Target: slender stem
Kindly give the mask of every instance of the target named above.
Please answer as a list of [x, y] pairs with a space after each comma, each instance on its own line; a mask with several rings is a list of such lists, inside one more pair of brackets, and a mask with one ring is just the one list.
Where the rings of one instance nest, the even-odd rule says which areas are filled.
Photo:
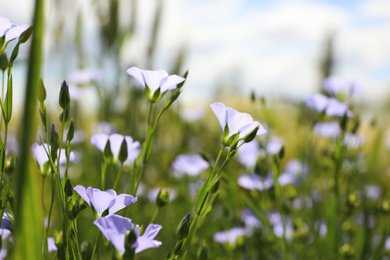
[[95, 240], [95, 243], [92, 254], [91, 259], [94, 259], [94, 256], [97, 251], [98, 257], [99, 260], [99, 253], [97, 248], [101, 238], [101, 233], [99, 230]]
[[105, 190], [105, 177], [108, 164], [106, 159], [104, 159], [102, 167], [101, 182], [101, 189], [104, 190]]
[[115, 190], [118, 183], [123, 170], [123, 163], [121, 162], [119, 170], [114, 184], [113, 189]]
[[156, 218], [159, 212], [159, 207], [156, 207], [156, 209], [152, 218], [151, 219], [149, 224], [152, 224]]
[[[4, 103], [4, 91], [5, 87], [4, 89], [5, 83], [5, 69], [2, 74], [2, 88], [1, 101], [3, 105]], [[3, 118], [1, 115], [0, 124], [0, 130], [1, 132], [3, 122]]]

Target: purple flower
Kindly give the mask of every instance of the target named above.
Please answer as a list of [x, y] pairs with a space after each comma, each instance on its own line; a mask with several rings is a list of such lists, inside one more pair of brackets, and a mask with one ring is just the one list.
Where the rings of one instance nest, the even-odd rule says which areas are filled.
[[[175, 89], [179, 83], [182, 83], [185, 79], [179, 76], [175, 75], [171, 75], [169, 76], [167, 72], [163, 70], [152, 71], [150, 70], [143, 70], [136, 67], [132, 67], [127, 70], [127, 73], [135, 78], [142, 86], [145, 90], [145, 94], [149, 101], [154, 102], [159, 101], [168, 90]], [[158, 94], [155, 96], [156, 92]]]
[[260, 227], [262, 223], [261, 222], [252, 212], [252, 211], [248, 209], [244, 209], [242, 212], [241, 217], [242, 221], [244, 222], [246, 226], [251, 228], [256, 227]]
[[48, 237], [48, 252], [58, 251], [57, 250], [57, 246], [55, 245], [55, 241], [53, 237]]
[[[45, 166], [44, 168], [45, 163], [49, 162], [49, 158], [46, 152], [46, 149], [50, 154], [51, 146], [45, 143], [42, 145], [40, 145], [36, 143], [34, 143], [31, 148], [32, 154], [34, 158], [37, 162], [39, 164], [41, 172], [45, 174]], [[60, 156], [60, 165], [65, 164], [67, 159], [66, 158], [66, 154], [65, 149], [61, 149], [58, 153]], [[69, 157], [69, 161], [74, 161], [76, 158], [75, 154], [71, 151]], [[57, 160], [53, 163], [57, 164]]]
[[284, 186], [297, 183], [300, 177], [307, 172], [307, 167], [304, 166], [300, 161], [296, 159], [292, 159], [287, 162], [285, 166], [284, 172], [279, 175], [278, 179], [278, 183], [282, 186]]
[[252, 116], [246, 113], [242, 113], [235, 110], [229, 107], [226, 107], [222, 102], [216, 102], [210, 105], [210, 106], [217, 118], [221, 126], [223, 134], [221, 140], [223, 145], [230, 146], [234, 144], [234, 137], [233, 139], [230, 137], [237, 135], [239, 140], [242, 139], [258, 127], [257, 135], [263, 134], [267, 132], [262, 125], [258, 122], [253, 120]]
[[177, 156], [175, 160], [172, 164], [172, 167], [174, 171], [174, 175], [177, 177], [181, 177], [184, 175], [195, 176], [200, 174], [208, 168], [209, 166], [208, 162], [203, 159], [200, 155], [196, 154], [184, 154]]
[[259, 155], [264, 151], [260, 149], [258, 142], [254, 140], [248, 143], [244, 143], [240, 148], [237, 153], [237, 160], [243, 165], [249, 168], [254, 168], [256, 165]]
[[305, 99], [304, 103], [309, 107], [313, 109], [318, 112], [320, 112], [324, 111], [328, 103], [329, 98], [324, 95], [319, 93], [317, 93]]
[[338, 77], [333, 75], [334, 76], [330, 76], [324, 80], [323, 84], [323, 88], [331, 95], [336, 96], [339, 94], [343, 94], [352, 95], [356, 94], [362, 91], [362, 87], [355, 82], [351, 81], [347, 82]]
[[125, 136], [118, 134], [113, 134], [109, 135], [101, 133], [102, 134], [96, 134], [91, 137], [90, 142], [97, 148], [103, 152], [107, 143], [108, 139], [110, 140], [110, 146], [113, 156], [115, 162], [117, 162], [121, 145], [122, 145], [123, 139], [126, 139], [128, 150], [128, 156], [123, 165], [132, 165], [137, 158], [140, 152], [140, 144], [138, 141], [134, 141], [131, 136]]
[[282, 149], [283, 145], [283, 140], [281, 138], [274, 136], [272, 136], [269, 140], [269, 141], [267, 145], [267, 153], [270, 155], [274, 155], [278, 154], [281, 149]]
[[150, 224], [147, 228], [142, 236], [140, 236], [139, 228], [138, 224], [134, 229], [134, 224], [131, 219], [116, 215], [110, 215], [105, 217], [97, 219], [94, 223], [100, 230], [103, 234], [113, 245], [117, 250], [121, 254], [125, 253], [125, 241], [126, 235], [130, 232], [135, 232], [137, 239], [133, 246], [135, 249], [135, 253], [138, 253], [149, 248], [155, 248], [159, 247], [162, 243], [154, 239], [162, 228], [162, 226], [157, 224]]
[[372, 200], [377, 200], [380, 196], [382, 192], [380, 187], [376, 185], [368, 185], [366, 186], [365, 187], [365, 193], [366, 197], [370, 198]]
[[320, 122], [315, 125], [313, 129], [313, 134], [317, 136], [327, 137], [331, 138], [335, 138], [339, 136], [340, 136], [342, 130], [337, 122], [333, 121], [334, 122]]
[[347, 105], [334, 98], [330, 98], [326, 107], [325, 114], [328, 116], [340, 116], [340, 117], [345, 115], [348, 117], [352, 117], [353, 115], [353, 113], [349, 110]]
[[4, 229], [7, 230], [12, 231], [13, 227], [12, 220], [11, 222], [10, 215], [11, 217], [12, 218], [13, 218], [12, 215], [6, 214], [8, 213], [4, 213], [3, 215], [0, 229]]
[[347, 105], [334, 98], [329, 98], [321, 94], [317, 93], [305, 99], [305, 104], [309, 107], [313, 109], [318, 112], [322, 112], [325, 111], [326, 116], [342, 116], [347, 115], [348, 117], [352, 117], [353, 113], [349, 110]]
[[98, 189], [90, 187], [86, 188], [81, 185], [77, 185], [74, 189], [89, 205], [93, 207], [99, 218], [104, 211], [108, 209], [108, 214], [110, 215], [115, 213], [120, 210], [137, 201], [137, 198], [127, 194], [122, 194], [118, 195], [114, 190], [110, 189], [106, 191], [102, 191]]
[[239, 177], [237, 181], [240, 186], [246, 189], [253, 190], [258, 190], [260, 191], [268, 189], [273, 186], [273, 182], [272, 177], [268, 176], [262, 179], [259, 175], [253, 173], [249, 175], [243, 175]]
[[243, 227], [235, 227], [228, 230], [223, 231], [215, 233], [213, 236], [213, 239], [218, 242], [224, 244], [224, 243], [228, 243], [232, 245], [234, 245], [239, 237], [247, 236], [247, 230]]
[[20, 25], [12, 24], [7, 18], [3, 17], [0, 16], [0, 37], [4, 36], [5, 34], [5, 43], [6, 43], [19, 37], [21, 37], [19, 36], [31, 26], [28, 25]]

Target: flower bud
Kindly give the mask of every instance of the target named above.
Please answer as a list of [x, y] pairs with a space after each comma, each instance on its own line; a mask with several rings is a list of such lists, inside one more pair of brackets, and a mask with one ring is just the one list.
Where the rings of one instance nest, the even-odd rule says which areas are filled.
[[190, 225], [189, 222], [190, 217], [190, 213], [188, 213], [182, 220], [178, 226], [176, 232], [177, 240], [180, 241], [184, 240], [188, 235]]
[[69, 142], [73, 140], [74, 134], [74, 121], [72, 117], [70, 124], [67, 135], [67, 141], [69, 141]]
[[70, 116], [70, 110], [68, 106], [67, 108], [62, 111], [59, 117], [59, 120], [64, 123], [68, 121]]
[[182, 252], [183, 241], [184, 243], [183, 239], [182, 241], [177, 242], [174, 249], [174, 255], [179, 256]]
[[123, 164], [125, 160], [126, 161], [128, 157], [128, 146], [125, 138], [123, 138], [122, 144], [121, 144], [118, 157], [119, 161]]
[[44, 102], [46, 98], [47, 94], [46, 91], [42, 77], [41, 77], [39, 81], [38, 94], [38, 99], [40, 102]]
[[110, 140], [108, 139], [104, 149], [104, 157], [108, 160], [112, 160], [113, 155], [111, 149]]
[[157, 206], [160, 208], [164, 206], [169, 202], [170, 194], [170, 190], [163, 188], [161, 188], [157, 196], [156, 201]]
[[70, 102], [70, 96], [68, 86], [65, 80], [64, 80], [61, 86], [59, 97], [59, 103], [62, 109], [65, 109], [69, 106]]
[[7, 56], [5, 52], [0, 52], [0, 68], [3, 72], [4, 71], [7, 69], [8, 65], [8, 60]]
[[279, 151], [279, 154], [278, 152], [279, 159], [283, 159], [283, 158], [285, 154], [285, 149], [283, 145], [282, 147]]
[[256, 136], [259, 129], [259, 126], [258, 126], [255, 128], [249, 133], [244, 137], [244, 142], [247, 143], [252, 141]]
[[20, 36], [19, 39], [19, 43], [25, 43], [30, 37], [32, 33], [33, 29], [33, 27], [31, 26], [23, 32]]
[[71, 196], [73, 195], [73, 187], [69, 178], [67, 178], [65, 182], [65, 186], [64, 189], [66, 196], [70, 197]]
[[66, 205], [66, 211], [67, 217], [71, 220], [75, 219], [78, 215], [80, 211], [79, 206], [79, 204], [76, 196], [73, 196], [69, 198]]
[[17, 44], [13, 50], [11, 55], [10, 59], [11, 67], [13, 63], [13, 61], [17, 58], [19, 51], [19, 44]]
[[47, 130], [47, 112], [46, 105], [42, 102], [40, 102], [39, 115], [40, 113], [41, 120], [43, 125], [45, 129], [45, 133]]
[[58, 145], [59, 136], [55, 128], [55, 126], [56, 125], [52, 124], [52, 128], [50, 137], [51, 153], [52, 160], [55, 161], [57, 157], [57, 153]]

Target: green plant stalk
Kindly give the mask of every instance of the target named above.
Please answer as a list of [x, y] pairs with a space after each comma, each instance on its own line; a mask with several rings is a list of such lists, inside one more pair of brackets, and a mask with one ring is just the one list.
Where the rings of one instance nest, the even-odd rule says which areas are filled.
[[14, 259], [42, 259], [42, 235], [41, 233], [43, 224], [42, 207], [37, 190], [39, 185], [36, 177], [39, 175], [33, 170], [30, 149], [36, 135], [37, 130], [35, 126], [35, 120], [37, 116], [36, 106], [37, 102], [37, 93], [41, 71], [41, 63], [43, 52], [44, 18], [45, 20], [44, 9], [45, 0], [35, 0], [34, 22], [35, 32], [32, 38], [29, 61], [23, 116], [20, 129], [22, 129], [21, 137], [20, 162], [16, 172], [16, 182], [15, 191], [16, 195], [15, 230], [14, 239], [15, 237]]
[[[5, 71], [3, 71], [2, 76], [2, 88], [1, 101], [3, 105], [4, 102], [4, 92], [5, 80], [4, 82], [5, 78]], [[2, 128], [3, 118], [3, 117], [1, 117], [0, 122], [0, 132]]]
[[105, 177], [107, 169], [108, 164], [106, 159], [104, 158], [103, 164], [102, 166], [101, 181], [101, 189], [104, 190], [105, 190]]
[[159, 212], [159, 207], [156, 207], [156, 209], [149, 223], [150, 224], [152, 224], [156, 218]]
[[118, 183], [123, 170], [123, 163], [121, 162], [119, 170], [116, 178], [114, 184], [113, 189], [115, 190]]

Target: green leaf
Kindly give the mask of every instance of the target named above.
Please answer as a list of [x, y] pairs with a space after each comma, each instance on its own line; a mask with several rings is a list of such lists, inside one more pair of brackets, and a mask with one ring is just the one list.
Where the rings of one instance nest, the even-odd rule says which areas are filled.
[[207, 201], [211, 184], [212, 180], [212, 175], [210, 175], [203, 185], [201, 190], [198, 196], [198, 198], [195, 205], [195, 211], [197, 215], [202, 215], [204, 212], [206, 207], [205, 206], [205, 205]]

